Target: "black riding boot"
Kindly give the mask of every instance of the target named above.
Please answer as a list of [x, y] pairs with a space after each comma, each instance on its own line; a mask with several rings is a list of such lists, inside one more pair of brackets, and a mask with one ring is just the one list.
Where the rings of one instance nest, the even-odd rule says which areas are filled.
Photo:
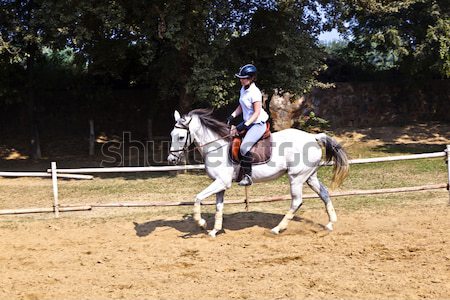
[[252, 174], [252, 154], [251, 152], [247, 152], [242, 158], [240, 162], [240, 165], [244, 173], [242, 180], [238, 183], [238, 185], [243, 186], [248, 186], [252, 184], [253, 183], [251, 178]]

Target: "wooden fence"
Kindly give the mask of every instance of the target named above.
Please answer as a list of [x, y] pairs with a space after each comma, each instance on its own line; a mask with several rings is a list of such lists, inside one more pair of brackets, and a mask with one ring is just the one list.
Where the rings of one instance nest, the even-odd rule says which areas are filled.
[[[193, 205], [193, 202], [132, 202], [110, 203], [72, 204], [60, 205], [58, 195], [58, 178], [89, 179], [93, 179], [93, 175], [83, 175], [81, 174], [139, 172], [149, 172], [182, 171], [206, 168], [203, 164], [178, 166], [160, 166], [138, 167], [87, 168], [67, 169], [58, 169], [56, 163], [52, 161], [51, 168], [45, 172], [0, 172], [0, 176], [7, 177], [35, 176], [52, 178], [53, 198], [53, 207], [46, 208], [6, 209], [0, 211], [0, 215], [15, 214], [53, 212], [57, 218], [60, 212], [67, 211], [72, 211], [89, 210], [95, 207], [139, 207]], [[448, 188], [449, 192], [449, 206], [450, 204], [450, 192], [449, 188], [450, 182], [450, 145], [447, 145], [446, 150], [441, 152], [398, 156], [358, 159], [350, 160], [349, 164], [358, 164], [395, 161], [442, 157], [447, 157], [448, 173], [448, 183], [421, 186], [368, 190], [355, 190], [330, 193], [332, 197], [359, 195], [366, 195], [390, 193], [408, 192]], [[253, 199], [252, 202], [268, 202], [288, 200], [291, 199], [289, 195], [264, 198]], [[245, 200], [228, 200], [224, 203], [233, 204], [244, 203]], [[303, 198], [315, 198], [319, 196], [314, 194], [305, 194]], [[209, 205], [214, 205], [215, 201], [206, 201], [202, 204]], [[333, 165], [332, 163], [324, 164], [321, 165]]]

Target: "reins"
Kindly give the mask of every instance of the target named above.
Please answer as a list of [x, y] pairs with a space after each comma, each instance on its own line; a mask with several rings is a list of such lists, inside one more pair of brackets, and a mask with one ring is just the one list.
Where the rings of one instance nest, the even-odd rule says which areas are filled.
[[[175, 125], [175, 128], [187, 130], [188, 134], [185, 144], [182, 149], [176, 150], [170, 150], [169, 152], [174, 155], [177, 156], [173, 153], [184, 152], [188, 153], [193, 151], [198, 150], [206, 146], [218, 141], [229, 137], [233, 135], [231, 134], [227, 134], [229, 135], [222, 136], [214, 140], [208, 142], [202, 145], [197, 146], [191, 149], [188, 149], [189, 146], [187, 144], [189, 143], [190, 135], [191, 137], [190, 131], [188, 126], [179, 126]], [[186, 124], [189, 125], [189, 124], [190, 123]]]
[[[173, 155], [179, 159], [180, 157], [175, 153], [184, 152], [185, 152], [185, 155], [190, 152], [193, 151], [200, 149], [208, 145], [218, 141], [229, 137], [233, 135], [231, 133], [208, 142], [202, 145], [197, 146], [192, 149], [188, 149], [188, 145], [191, 135], [190, 131], [188, 125], [189, 127], [190, 120], [187, 127], [186, 125], [183, 126], [179, 126], [175, 125], [175, 128], [187, 130], [188, 135], [186, 139], [185, 144], [182, 149], [176, 150], [170, 150], [169, 152]], [[247, 212], [249, 209], [249, 201], [248, 190], [248, 186], [245, 186], [245, 208]], [[220, 146], [218, 149], [221, 148]]]
[[187, 152], [194, 151], [198, 149], [200, 149], [208, 145], [223, 139], [227, 138], [231, 136], [231, 134], [230, 134], [223, 136], [218, 138], [218, 139], [213, 140], [202, 145], [197, 146], [192, 149], [188, 149]]

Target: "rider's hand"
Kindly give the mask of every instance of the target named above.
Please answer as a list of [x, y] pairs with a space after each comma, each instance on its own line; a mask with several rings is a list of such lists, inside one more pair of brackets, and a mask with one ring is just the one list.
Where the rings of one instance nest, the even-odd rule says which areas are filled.
[[241, 132], [248, 129], [250, 126], [245, 123], [246, 122], [242, 122], [236, 126], [237, 131], [240, 132]]
[[238, 135], [238, 132], [235, 126], [233, 125], [232, 124], [230, 131], [230, 135], [233, 137]]
[[233, 120], [234, 120], [234, 116], [233, 115], [229, 115], [231, 116], [227, 117], [227, 125], [230, 125]]

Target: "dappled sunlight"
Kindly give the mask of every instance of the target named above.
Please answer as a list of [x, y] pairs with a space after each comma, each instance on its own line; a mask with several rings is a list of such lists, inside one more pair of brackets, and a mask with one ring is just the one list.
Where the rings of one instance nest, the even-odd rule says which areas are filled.
[[24, 154], [19, 151], [15, 149], [10, 149], [0, 148], [0, 158], [6, 160], [24, 160], [29, 159], [29, 156]]
[[98, 135], [96, 139], [96, 143], [100, 144], [104, 144], [109, 142], [113, 142], [118, 143], [120, 142], [120, 137], [116, 136], [117, 135], [108, 136], [102, 133], [103, 134]]
[[358, 129], [343, 128], [336, 130], [337, 137], [345, 141], [347, 139], [351, 140], [354, 142], [365, 142], [388, 143], [411, 143], [434, 144], [441, 144], [450, 143], [450, 124], [436, 123], [418, 123], [413, 125], [401, 126], [394, 126], [374, 127]]
[[446, 145], [450, 143], [450, 124], [433, 123], [420, 123], [404, 126], [395, 126], [375, 127], [358, 129], [350, 128], [342, 128], [335, 131], [337, 140], [349, 151], [351, 158], [359, 158], [377, 156], [384, 156], [388, 153], [400, 154], [409, 153], [419, 153], [443, 151]]

